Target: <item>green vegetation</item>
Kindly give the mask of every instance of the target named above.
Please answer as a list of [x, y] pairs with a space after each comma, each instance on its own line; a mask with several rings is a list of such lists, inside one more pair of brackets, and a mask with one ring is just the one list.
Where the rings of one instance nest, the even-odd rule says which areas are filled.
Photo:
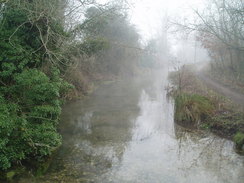
[[[61, 79], [59, 69], [54, 65], [45, 73], [41, 70], [41, 66], [47, 62], [48, 57], [42, 47], [42, 41], [38, 29], [41, 29], [42, 32], [47, 31], [45, 24], [41, 19], [32, 24], [29, 20], [29, 10], [31, 9], [31, 3], [24, 1], [25, 4], [19, 4], [12, 1], [1, 4], [0, 48], [1, 52], [0, 57], [0, 144], [0, 169], [5, 170], [23, 160], [31, 158], [38, 160], [51, 154], [61, 143], [61, 137], [57, 132], [57, 126], [61, 110], [61, 104], [60, 95], [70, 86]], [[58, 22], [51, 22], [55, 24], [52, 31], [62, 31]], [[53, 38], [50, 45], [50, 49], [58, 51], [55, 45], [55, 38]], [[30, 6], [30, 8], [26, 10], [24, 6]]]
[[11, 171], [7, 173], [7, 180], [11, 181], [15, 175], [15, 172], [13, 171]]
[[207, 118], [213, 113], [214, 107], [213, 105], [208, 98], [197, 94], [191, 94], [181, 93], [175, 97], [175, 120], [178, 121], [184, 121], [189, 122], [194, 125], [197, 125], [193, 123], [196, 123], [202, 121], [203, 121]]
[[242, 151], [243, 154], [244, 148], [243, 150], [244, 142], [244, 133], [242, 132], [237, 132], [233, 139], [235, 143], [238, 150]]
[[181, 68], [181, 70], [170, 74], [170, 78], [174, 84], [178, 87], [168, 92], [175, 97], [175, 121], [179, 124], [189, 128], [196, 128], [200, 129], [209, 130], [214, 133], [220, 136], [233, 140], [236, 145], [236, 149], [238, 153], [243, 153], [244, 135], [244, 116], [243, 112], [239, 110], [240, 108], [222, 96], [214, 92], [208, 88], [198, 79], [192, 70], [195, 68], [188, 67]]
[[61, 106], [64, 99], [88, 94], [94, 87], [94, 83], [100, 80], [112, 80], [117, 77], [123, 75], [133, 75], [137, 68], [138, 58], [139, 37], [135, 29], [129, 22], [126, 14], [123, 10], [122, 4], [118, 5], [114, 3], [99, 7], [97, 5], [93, 6], [91, 1], [77, 1], [75, 5], [77, 9], [81, 8], [85, 9], [84, 20], [78, 20], [74, 24], [71, 20], [77, 15], [74, 7], [70, 7], [69, 1], [63, 0], [37, 0], [33, 1], [27, 0], [11, 0], [7, 1], [0, 1], [0, 171], [5, 172], [5, 177], [12, 179], [16, 174], [12, 172], [12, 168], [27, 164], [36, 167], [29, 162], [42, 162], [50, 156], [61, 144], [61, 137], [57, 130], [59, 120], [61, 112]]
[[[50, 155], [53, 150], [61, 144], [61, 136], [56, 132], [56, 128], [61, 110], [59, 96], [62, 84], [62, 80], [54, 77], [50, 79], [43, 73], [35, 69], [30, 69], [28, 70], [24, 70], [20, 73], [15, 75], [13, 80], [14, 84], [10, 86], [1, 88], [2, 92], [2, 95], [0, 99], [1, 106], [0, 110], [1, 144], [1, 148], [0, 169], [6, 169], [10, 167], [12, 163], [24, 159], [29, 156], [32, 156], [38, 159], [44, 157], [42, 156]], [[4, 99], [8, 97], [8, 100]]]
[[233, 140], [236, 145], [236, 149], [239, 153], [243, 153], [244, 137], [244, 124], [243, 126], [244, 115], [240, 112], [229, 109], [222, 110], [218, 110], [218, 105], [213, 104], [210, 98], [197, 94], [181, 93], [175, 96], [175, 121], [179, 124], [191, 128], [199, 128], [211, 131], [219, 135]]

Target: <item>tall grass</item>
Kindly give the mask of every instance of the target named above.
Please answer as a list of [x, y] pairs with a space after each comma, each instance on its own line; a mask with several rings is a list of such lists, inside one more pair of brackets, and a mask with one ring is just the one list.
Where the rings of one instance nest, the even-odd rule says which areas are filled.
[[175, 108], [176, 106], [175, 113], [175, 120], [178, 122], [185, 122], [189, 123], [196, 124], [202, 121], [208, 117], [212, 114], [214, 110], [214, 106], [208, 98], [206, 97], [195, 94], [191, 94], [181, 93], [177, 95], [175, 101]]

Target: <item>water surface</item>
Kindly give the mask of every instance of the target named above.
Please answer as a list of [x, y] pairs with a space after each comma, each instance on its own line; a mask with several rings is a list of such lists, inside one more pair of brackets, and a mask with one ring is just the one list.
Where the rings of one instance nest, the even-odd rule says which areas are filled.
[[166, 76], [161, 73], [154, 74], [139, 78], [102, 85], [89, 97], [84, 100], [72, 102], [65, 105], [63, 109], [61, 122], [59, 130], [63, 137], [63, 144], [53, 161], [48, 173], [44, 176], [38, 179], [23, 179], [19, 182], [41, 182], [64, 183], [89, 182], [106, 183], [110, 182], [115, 183], [225, 183], [243, 183], [244, 177], [244, 158], [236, 154], [233, 150], [233, 142], [218, 137], [211, 134], [191, 132], [174, 124], [173, 116], [174, 110], [173, 100], [166, 96], [165, 86], [168, 86]]

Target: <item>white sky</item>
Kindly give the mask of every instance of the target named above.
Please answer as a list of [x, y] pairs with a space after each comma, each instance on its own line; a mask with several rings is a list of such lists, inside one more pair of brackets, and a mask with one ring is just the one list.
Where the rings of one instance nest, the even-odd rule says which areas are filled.
[[[151, 39], [152, 38], [158, 37], [163, 30], [165, 16], [172, 21], [176, 21], [185, 17], [192, 20], [194, 19], [194, 14], [192, 9], [196, 9], [201, 10], [204, 6], [205, 0], [129, 0], [132, 4], [130, 12], [131, 21], [137, 28], [139, 32], [142, 37], [143, 42]], [[190, 63], [194, 62], [195, 57], [194, 55], [196, 50], [196, 62], [206, 61], [208, 58], [206, 50], [201, 48], [200, 44], [195, 42], [193, 38], [187, 40], [179, 39], [176, 35], [172, 35], [168, 34], [168, 40], [170, 47], [170, 52], [182, 62], [185, 63]], [[195, 45], [197, 46], [195, 50]]]
[[203, 3], [204, 0], [129, 0], [132, 4], [131, 13], [130, 11], [131, 17], [131, 22], [136, 25], [141, 35], [142, 35], [144, 39], [149, 39], [159, 32], [161, 28], [163, 19], [166, 15], [172, 18], [180, 17], [181, 18], [186, 17], [193, 16], [191, 9], [191, 8], [198, 9], [202, 7]]

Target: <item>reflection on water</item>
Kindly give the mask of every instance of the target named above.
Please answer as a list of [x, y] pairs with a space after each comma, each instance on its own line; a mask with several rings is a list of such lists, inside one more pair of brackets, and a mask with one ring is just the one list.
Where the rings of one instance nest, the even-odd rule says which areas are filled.
[[[174, 125], [173, 116], [173, 101], [167, 98], [164, 88], [167, 84], [165, 76], [160, 75], [155, 75], [150, 77], [115, 83], [102, 86], [90, 97], [82, 101], [78, 101], [67, 104], [64, 108], [60, 127], [60, 131], [63, 136], [63, 144], [52, 164], [48, 174], [34, 181], [41, 182], [65, 182], [69, 183], [78, 182], [87, 182], [140, 183], [197, 183], [242, 183], [244, 179], [244, 158], [236, 154], [233, 150], [233, 143], [210, 134], [201, 133], [196, 134]], [[33, 179], [23, 179], [19, 182], [33, 182]]]

